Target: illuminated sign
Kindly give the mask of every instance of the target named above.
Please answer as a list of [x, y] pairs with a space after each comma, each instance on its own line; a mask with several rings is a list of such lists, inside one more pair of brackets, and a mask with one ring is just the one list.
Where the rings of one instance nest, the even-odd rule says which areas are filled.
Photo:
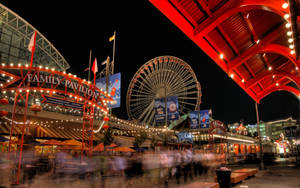
[[193, 135], [191, 133], [187, 132], [181, 132], [177, 134], [179, 144], [180, 143], [186, 141], [192, 143], [193, 141]]

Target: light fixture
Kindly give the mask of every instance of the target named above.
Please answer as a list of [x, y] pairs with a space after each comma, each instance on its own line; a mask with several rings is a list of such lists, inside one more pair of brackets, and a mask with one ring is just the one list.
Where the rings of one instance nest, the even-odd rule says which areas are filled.
[[279, 86], [279, 83], [276, 83], [276, 86]]
[[286, 2], [285, 1], [282, 5], [282, 8], [285, 9], [288, 7], [288, 3]]
[[219, 59], [223, 59], [224, 58], [224, 54], [221, 53], [219, 57], [221, 58]]
[[241, 80], [243, 84], [245, 81], [244, 79]]
[[292, 55], [296, 53], [294, 52], [296, 51], [292, 50], [290, 52]]
[[291, 16], [289, 14], [285, 14], [284, 17], [284, 19], [287, 19]]
[[260, 40], [258, 39], [256, 42], [256, 44], [259, 44]]
[[268, 70], [271, 71], [272, 69], [271, 65], [270, 67], [269, 65]]
[[291, 36], [292, 35], [292, 31], [288, 31], [287, 34], [287, 36]]
[[273, 80], [275, 77], [275, 75], [272, 75]]
[[292, 27], [291, 26], [291, 24], [290, 23], [286, 23], [285, 27], [288, 28]]
[[294, 45], [292, 44], [290, 45], [289, 46], [290, 49], [294, 49]]
[[292, 37], [291, 39], [290, 37], [288, 40], [289, 43], [292, 43], [293, 41]]
[[230, 77], [233, 79], [234, 78], [234, 74], [232, 74], [234, 73], [230, 74]]

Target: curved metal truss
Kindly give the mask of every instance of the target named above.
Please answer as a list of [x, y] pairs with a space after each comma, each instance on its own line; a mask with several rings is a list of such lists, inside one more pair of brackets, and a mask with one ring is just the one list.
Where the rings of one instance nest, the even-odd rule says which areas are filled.
[[191, 67], [185, 62], [177, 57], [169, 56], [161, 56], [152, 59], [145, 63], [136, 73], [130, 82], [127, 94], [127, 111], [130, 118], [138, 121], [146, 125], [156, 125], [155, 118], [155, 111], [154, 107], [155, 99], [162, 98], [166, 98], [172, 96], [178, 96], [179, 112], [182, 115], [194, 110], [199, 110], [201, 101], [201, 88], [200, 84], [197, 80], [197, 78]]
[[229, 76], [255, 101], [259, 103], [262, 98], [275, 91], [284, 90], [288, 91], [296, 95], [300, 93], [299, 84], [300, 86], [300, 63], [299, 38], [294, 36], [299, 32], [299, 24], [298, 19], [299, 13], [296, 8], [300, 6], [299, 1], [286, 1], [270, 0], [266, 1], [258, 0], [236, 0], [202, 1], [180, 0], [149, 0], [156, 7], [188, 37], [197, 45]]
[[28, 53], [26, 49], [33, 33], [37, 31], [36, 42], [37, 52], [35, 61], [41, 61], [37, 63], [40, 64], [42, 62], [52, 64], [45, 60], [51, 61], [57, 65], [57, 69], [62, 70], [60, 71], [66, 70], [70, 68], [70, 66], [64, 58], [59, 52], [46, 38], [31, 25], [15, 13], [0, 3], [0, 28], [1, 32], [0, 37], [1, 42], [8, 46], [5, 50], [8, 49], [5, 54], [8, 56], [14, 56], [17, 62], [21, 59], [26, 59], [30, 58], [30, 53]]

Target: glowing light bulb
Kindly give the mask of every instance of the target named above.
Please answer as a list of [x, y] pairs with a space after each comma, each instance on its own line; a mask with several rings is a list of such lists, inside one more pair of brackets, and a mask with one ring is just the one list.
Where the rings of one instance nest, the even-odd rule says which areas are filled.
[[285, 14], [284, 17], [284, 19], [287, 19], [291, 16], [289, 14]]
[[288, 7], [288, 3], [286, 2], [282, 4], [282, 8], [285, 9]]
[[220, 56], [220, 59], [222, 59], [224, 58], [224, 54], [220, 54], [219, 58]]

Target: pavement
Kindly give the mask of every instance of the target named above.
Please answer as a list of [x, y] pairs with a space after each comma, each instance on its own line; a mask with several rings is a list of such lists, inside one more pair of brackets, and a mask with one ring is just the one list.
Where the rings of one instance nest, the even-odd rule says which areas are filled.
[[[52, 180], [48, 179], [46, 175], [37, 177], [32, 184], [28, 185], [24, 184], [15, 187], [48, 188], [52, 187], [75, 188], [91, 188], [95, 187], [112, 188], [116, 187], [119, 188], [162, 188], [177, 188], [183, 185], [187, 185], [191, 184], [196, 181], [203, 182], [214, 182], [214, 178], [215, 174], [214, 170], [210, 170], [208, 174], [197, 177], [190, 179], [184, 183], [182, 178], [180, 184], [176, 184], [175, 179], [171, 179], [167, 185], [156, 176], [159, 174], [153, 174], [140, 178], [126, 179], [122, 177], [118, 176], [108, 177], [105, 178], [105, 185], [101, 179], [91, 180], [82, 180], [72, 177], [67, 177], [63, 179], [56, 180]], [[300, 188], [300, 166], [297, 166], [294, 162], [295, 158], [278, 158], [273, 164], [267, 165], [265, 170], [259, 170], [256, 175], [245, 180], [231, 187], [235, 188]], [[232, 170], [244, 168], [259, 168], [259, 164], [237, 164], [233, 165], [226, 166], [232, 169]]]
[[264, 170], [260, 170], [255, 176], [245, 180], [241, 183], [234, 186], [232, 187], [237, 188], [300, 188], [300, 166], [298, 166], [294, 163], [295, 159], [296, 158], [278, 158], [273, 165], [266, 165], [266, 169]]

